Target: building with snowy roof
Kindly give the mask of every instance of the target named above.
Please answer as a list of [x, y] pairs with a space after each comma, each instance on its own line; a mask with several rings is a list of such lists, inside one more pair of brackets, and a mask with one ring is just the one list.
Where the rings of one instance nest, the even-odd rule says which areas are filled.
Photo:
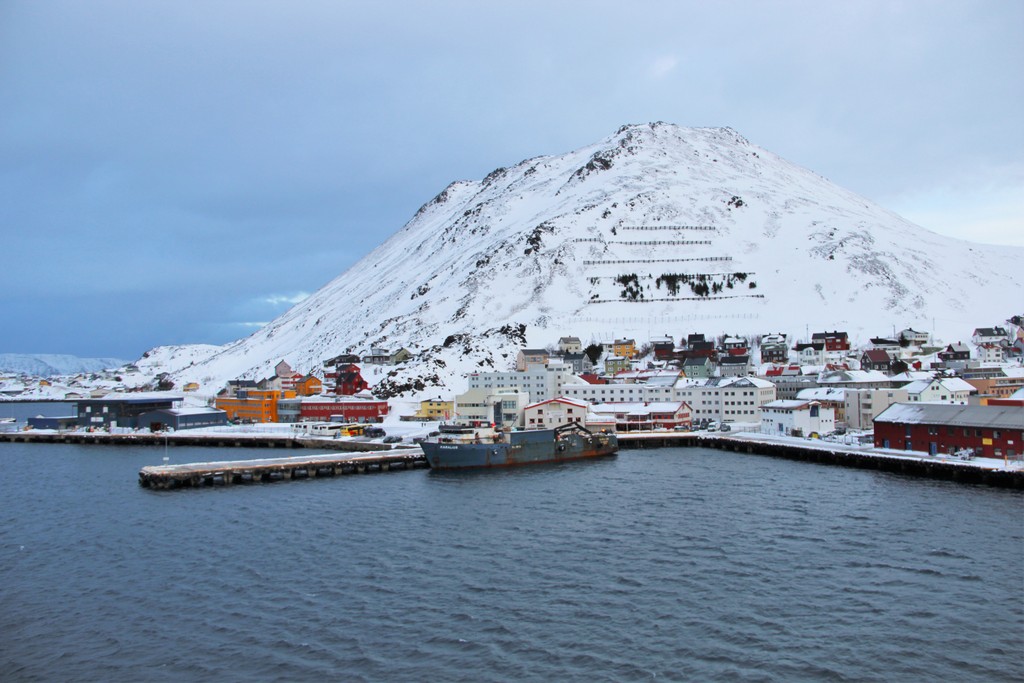
[[646, 431], [662, 429], [672, 429], [678, 426], [685, 427], [692, 427], [692, 412], [689, 405], [684, 401], [665, 401], [663, 402], [634, 402], [599, 404], [591, 406], [590, 412], [601, 417], [614, 418], [617, 431], [623, 432], [636, 431]]
[[900, 402], [908, 401], [907, 390], [899, 388], [843, 388], [844, 404], [843, 416], [847, 429], [859, 431], [870, 431], [873, 427], [874, 419], [891, 405]]
[[723, 422], [760, 422], [762, 406], [776, 399], [776, 389], [774, 383], [755, 377], [721, 377], [702, 380], [695, 380], [691, 378], [682, 378], [676, 383], [673, 394], [674, 399], [685, 401], [691, 405], [694, 420], [715, 420]]
[[159, 409], [140, 414], [137, 419], [137, 428], [151, 431], [180, 430], [222, 426], [228, 423], [226, 411], [210, 407], [188, 407], [190, 408], [166, 409]]
[[784, 436], [809, 436], [813, 434], [822, 435], [829, 434], [835, 431], [835, 413], [833, 408], [824, 406], [818, 401], [798, 400], [778, 400], [767, 403], [761, 408], [760, 433]]
[[164, 392], [140, 392], [121, 394], [109, 394], [101, 398], [77, 399], [78, 426], [107, 429], [118, 428], [138, 428], [138, 417], [151, 411], [172, 409], [184, 402], [183, 396]]
[[500, 427], [518, 428], [523, 426], [525, 408], [530, 402], [530, 394], [519, 388], [489, 388], [476, 387], [469, 390], [455, 397], [455, 419], [461, 421], [475, 421], [490, 422]]
[[886, 373], [875, 370], [840, 370], [822, 372], [818, 379], [818, 385], [823, 386], [869, 388], [880, 388], [892, 386], [892, 380]]
[[552, 429], [569, 424], [580, 424], [585, 425], [590, 405], [585, 401], [564, 397], [558, 397], [530, 404], [524, 408], [524, 425], [526, 429]]
[[509, 371], [505, 372], [495, 371], [470, 373], [467, 377], [469, 390], [480, 389], [490, 390], [507, 389], [518, 389], [527, 393], [530, 401], [536, 402], [564, 395], [563, 386], [571, 382], [574, 383], [582, 381], [572, 372], [572, 367], [562, 363], [546, 363], [528, 364], [525, 371]]
[[846, 388], [828, 387], [816, 387], [802, 390], [798, 393], [796, 399], [804, 401], [818, 401], [821, 405], [832, 408], [834, 412], [834, 419], [837, 426], [846, 424], [846, 413], [845, 409], [846, 393]]
[[924, 452], [931, 454], [953, 454], [966, 450], [982, 457], [1020, 459], [1024, 453], [1024, 409], [1018, 406], [986, 406], [931, 403], [899, 403], [891, 406], [874, 420], [875, 447]]
[[959, 377], [944, 377], [927, 380], [917, 380], [902, 387], [908, 393], [908, 402], [929, 402], [966, 403], [971, 394], [977, 393], [977, 389], [972, 385]]

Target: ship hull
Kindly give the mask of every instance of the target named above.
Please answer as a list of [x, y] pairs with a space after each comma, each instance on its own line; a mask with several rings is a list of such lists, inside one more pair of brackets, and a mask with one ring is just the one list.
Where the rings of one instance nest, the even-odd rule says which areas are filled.
[[511, 467], [576, 460], [613, 455], [619, 450], [615, 435], [570, 434], [557, 436], [553, 430], [538, 430], [533, 432], [520, 432], [512, 434], [508, 442], [486, 443], [463, 443], [423, 442], [421, 446], [432, 469], [443, 470]]

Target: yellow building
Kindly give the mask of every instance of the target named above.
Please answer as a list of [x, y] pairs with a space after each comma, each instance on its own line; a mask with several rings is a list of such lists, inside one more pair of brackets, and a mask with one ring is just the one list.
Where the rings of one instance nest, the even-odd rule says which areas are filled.
[[454, 400], [445, 401], [437, 398], [435, 399], [421, 401], [419, 410], [414, 414], [417, 419], [428, 421], [438, 421], [450, 419], [454, 412]]
[[628, 359], [631, 359], [635, 357], [637, 352], [635, 342], [633, 339], [617, 339], [613, 342], [612, 351], [612, 355]]

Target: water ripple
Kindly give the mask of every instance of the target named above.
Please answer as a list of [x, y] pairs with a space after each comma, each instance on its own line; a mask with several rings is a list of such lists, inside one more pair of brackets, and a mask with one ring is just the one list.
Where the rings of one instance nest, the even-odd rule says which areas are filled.
[[[1021, 496], [1017, 493], [703, 450], [629, 452], [598, 462], [469, 474], [413, 472], [197, 491], [149, 492], [136, 487], [137, 469], [160, 461], [162, 450], [4, 444], [0, 500], [0, 666], [6, 680], [53, 680], [460, 681], [618, 681], [622, 680], [809, 681], [1017, 680], [1024, 678], [1017, 640], [1024, 627], [1019, 577], [1012, 571], [1024, 558]], [[52, 478], [43, 496], [29, 464], [45, 456]], [[211, 451], [175, 449], [173, 461], [211, 460]], [[226, 450], [224, 459], [246, 457], [242, 450]]]

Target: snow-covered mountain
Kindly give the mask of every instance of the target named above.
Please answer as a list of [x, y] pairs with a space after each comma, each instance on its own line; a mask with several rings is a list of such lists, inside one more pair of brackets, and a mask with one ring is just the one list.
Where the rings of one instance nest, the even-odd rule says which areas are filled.
[[751, 143], [729, 128], [688, 128], [656, 123], [626, 126], [593, 145], [563, 155], [538, 157], [495, 170], [480, 181], [456, 181], [424, 205], [401, 230], [339, 277], [253, 335], [224, 347], [155, 349], [150, 355], [179, 382], [196, 381], [210, 394], [232, 377], [265, 377], [282, 358], [301, 371], [319, 368], [323, 360], [347, 351], [366, 353], [371, 346], [406, 348], [420, 355], [416, 360], [368, 377], [384, 395], [450, 393], [464, 389], [463, 373], [476, 369], [507, 369], [520, 346], [548, 346], [567, 334], [594, 341], [622, 337], [680, 336], [690, 332], [752, 334], [783, 331], [802, 339], [807, 331], [846, 330], [855, 342], [911, 326], [956, 341], [978, 326], [997, 324], [1015, 312], [1024, 297], [1024, 249], [976, 244], [937, 235]]
[[80, 373], [97, 372], [110, 368], [115, 368], [125, 365], [127, 361], [114, 358], [82, 358], [72, 355], [50, 354], [22, 354], [0, 353], [0, 372], [41, 377], [48, 377], [62, 375], [71, 375]]

